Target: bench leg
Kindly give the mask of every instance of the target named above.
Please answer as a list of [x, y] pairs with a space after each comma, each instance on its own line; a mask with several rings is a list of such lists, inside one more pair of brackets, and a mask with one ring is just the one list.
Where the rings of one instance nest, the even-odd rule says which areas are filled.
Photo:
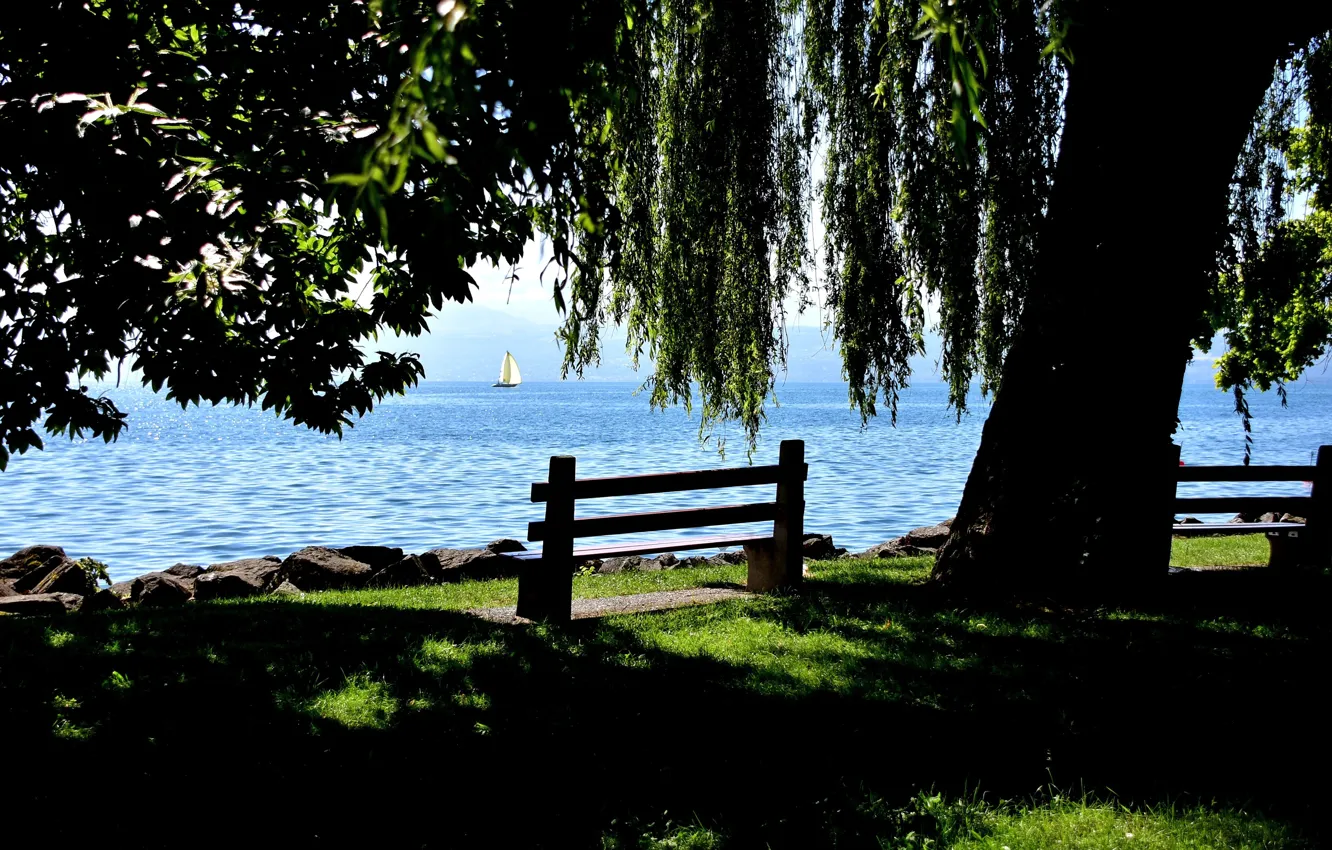
[[748, 564], [746, 588], [752, 592], [763, 592], [798, 583], [800, 575], [788, 575], [788, 567], [784, 559], [779, 557], [775, 541], [766, 540], [743, 544]]
[[1267, 537], [1269, 544], [1269, 567], [1280, 569], [1296, 569], [1304, 566], [1306, 551], [1305, 541], [1298, 530], [1287, 532], [1268, 532]]
[[545, 559], [523, 561], [519, 577], [519, 590], [516, 611], [517, 616], [536, 621], [551, 622], [568, 622], [571, 614], [571, 572], [563, 575], [556, 569], [552, 569]]

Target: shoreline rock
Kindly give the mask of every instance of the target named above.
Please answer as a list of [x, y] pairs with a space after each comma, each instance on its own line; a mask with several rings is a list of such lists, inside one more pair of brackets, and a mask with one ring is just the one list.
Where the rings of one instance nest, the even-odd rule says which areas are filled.
[[904, 535], [872, 546], [852, 557], [867, 559], [906, 557], [935, 555], [940, 547], [945, 543], [951, 531], [951, 526], [955, 518], [950, 518], [933, 526], [926, 526], [913, 529]]
[[[344, 555], [341, 551], [312, 545], [289, 555], [281, 564], [284, 578], [303, 591], [333, 590], [352, 589], [365, 586], [374, 571], [369, 563]], [[370, 553], [370, 557], [381, 557], [385, 553]], [[366, 547], [354, 547], [363, 551]]]
[[[518, 576], [523, 563], [505, 554], [528, 550], [521, 541], [501, 537], [480, 548], [436, 548], [421, 554], [405, 554], [401, 548], [380, 546], [306, 547], [284, 558], [270, 555], [202, 566], [182, 563], [98, 588], [94, 572], [67, 556], [62, 546], [31, 545], [0, 561], [0, 613], [48, 615], [72, 611], [99, 612], [132, 606], [150, 608], [178, 607], [192, 602], [253, 597], [263, 595], [301, 596], [308, 592], [340, 589], [406, 587]], [[745, 564], [746, 556], [738, 547], [708, 556], [665, 553], [652, 557], [634, 556], [581, 562], [575, 569], [603, 574]], [[849, 556], [845, 549], [836, 548], [830, 535], [807, 534], [801, 544], [805, 558], [820, 560]]]
[[194, 590], [195, 598], [201, 601], [228, 598], [242, 598], [272, 591], [285, 577], [279, 559], [273, 555], [260, 558], [251, 558], [211, 565], [196, 579]]

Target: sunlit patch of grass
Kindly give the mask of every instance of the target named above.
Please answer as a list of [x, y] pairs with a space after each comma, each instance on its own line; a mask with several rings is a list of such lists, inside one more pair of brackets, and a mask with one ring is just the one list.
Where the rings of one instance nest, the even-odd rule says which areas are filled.
[[503, 654], [505, 648], [497, 641], [493, 640], [470, 643], [456, 643], [443, 639], [425, 639], [412, 658], [413, 665], [423, 672], [435, 675], [443, 675], [470, 667], [476, 658], [491, 657]]
[[1266, 818], [1262, 814], [1239, 809], [1209, 810], [1203, 807], [1179, 808], [1169, 805], [1136, 810], [1110, 803], [1057, 799], [1047, 804], [1010, 810], [996, 817], [985, 835], [966, 837], [952, 845], [952, 850], [1017, 850], [1021, 848], [1059, 848], [1063, 850], [1175, 850], [1180, 847], [1200, 850], [1287, 850], [1312, 846], [1295, 834], [1289, 825]]
[[95, 722], [91, 723], [81, 721], [78, 717], [84, 707], [79, 699], [66, 696], [57, 692], [52, 698], [51, 703], [55, 716], [51, 729], [52, 736], [61, 740], [73, 742], [88, 741], [96, 732], [99, 724]]
[[[1179, 807], [1171, 804], [1133, 809], [1112, 801], [1058, 797], [1039, 802], [987, 804], [978, 793], [968, 798], [948, 799], [938, 793], [919, 793], [910, 804], [900, 807], [886, 805], [881, 799], [869, 797], [853, 805], [858, 817], [876, 834], [876, 845], [885, 850], [1181, 850], [1302, 850], [1315, 846], [1286, 823], [1240, 808]], [[669, 823], [664, 827], [647, 825], [602, 838], [602, 848], [739, 848], [725, 834], [702, 825], [674, 826]]]
[[749, 670], [746, 681], [755, 690], [766, 693], [803, 694], [818, 689], [845, 692], [852, 690], [858, 665], [872, 650], [863, 644], [829, 632], [798, 632], [778, 622], [736, 615], [738, 611], [724, 611], [721, 606], [710, 606], [713, 616], [691, 627], [658, 627], [645, 623], [639, 634], [645, 646], [684, 657], [705, 657]]
[[1269, 558], [1269, 545], [1264, 534], [1228, 536], [1176, 538], [1172, 542], [1171, 566], [1178, 567], [1267, 565]]
[[594, 598], [673, 590], [717, 584], [744, 584], [747, 568], [743, 565], [724, 565], [654, 571], [629, 571], [615, 574], [580, 576], [575, 576], [573, 594], [575, 598]]
[[627, 834], [609, 834], [602, 836], [601, 850], [669, 850], [719, 850], [729, 846], [723, 834], [697, 824], [680, 826], [669, 823], [661, 827], [650, 825], [640, 830], [629, 830]]
[[482, 692], [467, 692], [453, 695], [452, 700], [453, 704], [461, 708], [483, 711], [489, 710], [492, 704], [490, 696]]
[[47, 646], [54, 648], [58, 648], [66, 646], [75, 640], [75, 636], [72, 632], [56, 629], [48, 626], [44, 631], [44, 640]]
[[881, 585], [886, 582], [893, 583], [910, 583], [926, 580], [934, 566], [934, 558], [930, 556], [883, 559], [864, 559], [854, 558], [809, 562], [808, 567], [810, 576], [817, 579], [835, 581], [842, 584], [866, 584]]
[[52, 735], [57, 738], [68, 741], [86, 741], [92, 738], [96, 731], [96, 724], [89, 725], [76, 723], [64, 717], [58, 717], [52, 727]]
[[324, 691], [305, 702], [305, 711], [312, 716], [335, 722], [349, 729], [386, 729], [399, 709], [399, 701], [393, 696], [385, 683], [371, 680], [368, 675], [362, 673], [347, 677], [342, 687]]
[[121, 672], [113, 670], [103, 682], [102, 687], [106, 690], [114, 692], [124, 692], [130, 690], [133, 686], [133, 682]]

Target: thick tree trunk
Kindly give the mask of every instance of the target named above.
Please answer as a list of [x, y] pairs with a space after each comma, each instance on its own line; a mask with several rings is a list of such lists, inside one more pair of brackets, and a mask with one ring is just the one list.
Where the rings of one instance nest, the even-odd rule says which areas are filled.
[[1253, 34], [1271, 18], [1237, 24], [1202, 6], [1170, 19], [1193, 27], [1166, 58], [1151, 24], [1160, 13], [1121, 7], [1089, 14], [1070, 40], [1076, 60], [1070, 73], [1066, 118], [1055, 184], [1041, 245], [1040, 269], [949, 538], [940, 554], [933, 578], [948, 587], [969, 592], [1087, 592], [1099, 598], [1135, 589], [1164, 575], [1164, 481], [1190, 339], [1198, 331], [1234, 165], [1278, 60], [1291, 40], [1313, 36], [1306, 21], [1301, 32]]

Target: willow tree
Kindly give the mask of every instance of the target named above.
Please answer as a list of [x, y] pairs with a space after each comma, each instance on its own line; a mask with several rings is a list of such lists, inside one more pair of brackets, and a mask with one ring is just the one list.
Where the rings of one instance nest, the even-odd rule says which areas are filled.
[[[995, 398], [952, 533], [935, 569], [936, 580], [961, 586], [1129, 582], [1163, 572], [1151, 557], [1123, 558], [1124, 542], [1166, 520], [1165, 476], [1183, 376], [1195, 343], [1224, 326], [1234, 350], [1222, 358], [1221, 382], [1237, 392], [1289, 380], [1315, 359], [1331, 339], [1326, 194], [1331, 7], [1299, 3], [1263, 20], [1217, 14], [1209, 4], [1187, 3], [1166, 23], [1149, 4], [989, 2], [760, 2], [745, 5], [665, 1], [630, 33], [634, 61], [617, 69], [628, 104], [609, 113], [595, 155], [616, 165], [604, 225], [580, 236], [565, 337], [573, 370], [595, 358], [596, 329], [609, 320], [627, 325], [631, 349], [652, 356], [652, 402], [701, 402], [702, 423], [737, 417], [754, 436], [781, 357], [782, 305], [794, 289], [808, 298], [808, 176], [826, 147], [819, 179], [827, 301], [854, 403], [868, 417], [884, 401], [891, 415], [923, 338], [927, 301], [938, 303], [942, 374], [960, 414], [974, 379]], [[1315, 215], [1286, 222], [1296, 191], [1315, 193]]]

